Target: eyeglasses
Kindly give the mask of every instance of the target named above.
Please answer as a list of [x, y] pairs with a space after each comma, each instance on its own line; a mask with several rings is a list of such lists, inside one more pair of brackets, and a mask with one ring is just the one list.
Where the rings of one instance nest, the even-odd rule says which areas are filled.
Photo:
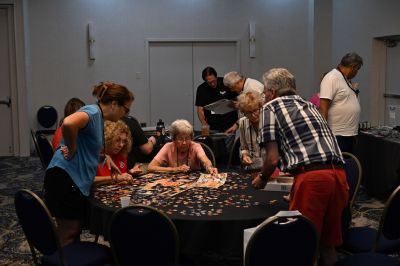
[[123, 107], [126, 114], [129, 114], [130, 110], [130, 108], [129, 108], [124, 105], [119, 105]]
[[192, 140], [192, 138], [190, 137], [180, 138], [182, 137], [177, 137], [176, 140], [177, 141], [181, 143], [186, 142], [188, 142]]

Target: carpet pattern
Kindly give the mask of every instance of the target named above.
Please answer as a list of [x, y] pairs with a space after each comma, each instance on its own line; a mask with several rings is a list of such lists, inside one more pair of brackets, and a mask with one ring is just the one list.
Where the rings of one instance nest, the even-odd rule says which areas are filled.
[[[14, 206], [14, 194], [20, 189], [29, 189], [40, 195], [41, 194], [44, 172], [38, 157], [0, 157], [0, 206], [1, 210], [0, 223], [0, 265], [33, 265], [29, 248], [22, 230], [17, 222]], [[381, 201], [371, 198], [366, 194], [364, 189], [361, 187], [354, 207], [353, 214], [352, 226], [361, 226], [366, 225], [377, 228], [384, 205]], [[95, 238], [85, 231], [81, 239], [87, 240], [91, 240]]]

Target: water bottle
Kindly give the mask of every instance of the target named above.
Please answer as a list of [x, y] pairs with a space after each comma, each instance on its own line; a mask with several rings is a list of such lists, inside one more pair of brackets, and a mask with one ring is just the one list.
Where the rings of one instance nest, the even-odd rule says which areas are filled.
[[161, 120], [163, 119], [159, 119], [158, 123], [157, 121], [156, 129], [156, 133], [158, 137], [165, 135], [165, 125], [163, 121]]

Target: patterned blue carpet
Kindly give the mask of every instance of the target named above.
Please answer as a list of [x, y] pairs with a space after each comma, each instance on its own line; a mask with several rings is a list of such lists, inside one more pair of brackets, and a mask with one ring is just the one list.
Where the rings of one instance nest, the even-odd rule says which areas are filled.
[[[26, 188], [32, 190], [40, 195], [42, 188], [42, 184], [44, 172], [38, 157], [0, 157], [0, 204], [1, 208], [0, 225], [0, 265], [33, 265], [29, 248], [27, 244], [23, 233], [17, 222], [14, 207], [13, 199], [14, 195], [19, 189]], [[353, 212], [353, 226], [359, 226], [366, 225], [377, 228], [380, 216], [384, 206], [382, 202], [368, 197], [361, 187]], [[89, 239], [94, 237], [86, 233], [82, 238]]]

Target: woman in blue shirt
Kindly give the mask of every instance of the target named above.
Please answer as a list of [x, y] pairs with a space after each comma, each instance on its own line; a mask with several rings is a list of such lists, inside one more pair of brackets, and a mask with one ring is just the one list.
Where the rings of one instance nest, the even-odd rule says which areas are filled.
[[[104, 150], [104, 136], [103, 129], [105, 120], [117, 121], [129, 113], [130, 108], [134, 98], [133, 94], [125, 87], [121, 85], [109, 82], [103, 82], [93, 88], [93, 94], [97, 99], [97, 104], [87, 105], [83, 107], [73, 114], [65, 118], [63, 122], [62, 137], [60, 149], [56, 150], [52, 159], [46, 171], [44, 183], [45, 191], [45, 201], [51, 212], [56, 218], [58, 226], [59, 234], [62, 246], [67, 245], [72, 242], [78, 237], [81, 231], [82, 224], [86, 216], [87, 200], [96, 172], [97, 165], [99, 164], [101, 151]], [[115, 167], [110, 158], [107, 156], [101, 159], [110, 167]]]

